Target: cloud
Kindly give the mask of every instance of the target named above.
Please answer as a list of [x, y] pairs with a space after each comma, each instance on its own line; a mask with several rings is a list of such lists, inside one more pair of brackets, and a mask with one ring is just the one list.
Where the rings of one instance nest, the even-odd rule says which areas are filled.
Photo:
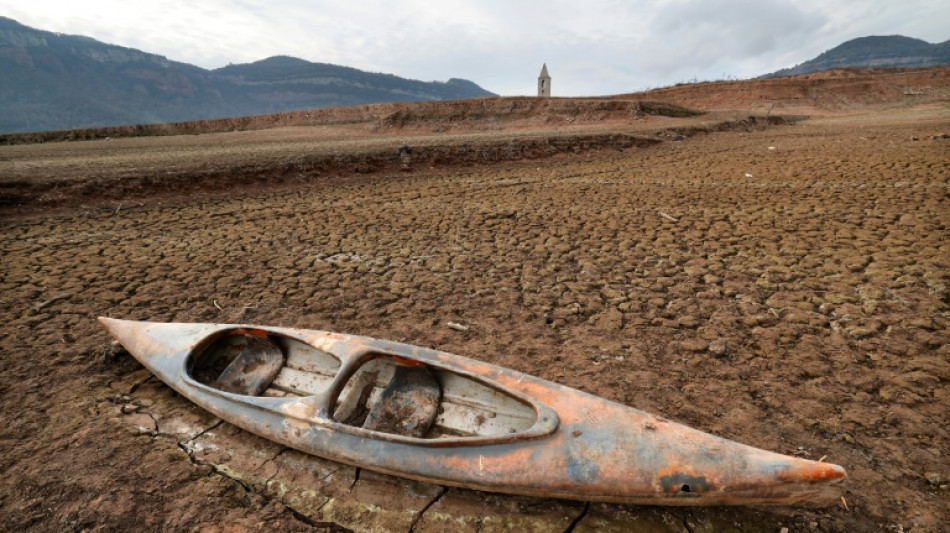
[[782, 49], [795, 48], [828, 21], [821, 13], [806, 8], [803, 4], [786, 1], [763, 2], [752, 0], [714, 0], [708, 1], [679, 0], [668, 3], [659, 9], [654, 20], [652, 39], [644, 44], [646, 53], [638, 65], [652, 77], [669, 81], [674, 77], [687, 75], [704, 78], [721, 71], [734, 76], [745, 75], [741, 68], [742, 63], [760, 63], [773, 57]]
[[40, 29], [85, 35], [110, 43], [131, 47], [208, 68], [254, 61], [275, 55], [287, 55], [424, 80], [470, 79], [492, 91], [507, 94], [533, 94], [542, 62], [548, 62], [555, 95], [589, 95], [614, 94], [694, 79], [756, 76], [804, 61], [847, 40], [873, 34], [902, 34], [935, 42], [947, 40], [946, 20], [950, 20], [950, 3], [945, 0], [607, 0], [483, 0], [401, 1], [363, 0], [359, 2], [279, 0], [152, 0], [146, 3], [123, 0], [0, 0], [0, 14]]

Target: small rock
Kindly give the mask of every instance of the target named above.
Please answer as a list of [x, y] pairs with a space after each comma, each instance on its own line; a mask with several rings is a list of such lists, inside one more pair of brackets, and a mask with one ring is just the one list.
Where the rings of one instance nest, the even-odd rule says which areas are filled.
[[714, 356], [718, 358], [723, 358], [729, 355], [729, 350], [727, 345], [724, 339], [718, 339], [711, 341], [708, 347], [708, 351]]
[[936, 472], [926, 472], [924, 478], [933, 486], [938, 487], [944, 483], [944, 479], [942, 475]]

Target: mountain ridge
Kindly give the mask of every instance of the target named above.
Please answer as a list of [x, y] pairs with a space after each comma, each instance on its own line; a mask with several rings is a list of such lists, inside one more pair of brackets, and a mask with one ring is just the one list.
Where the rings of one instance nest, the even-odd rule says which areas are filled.
[[327, 107], [401, 101], [444, 100], [496, 96], [472, 82], [456, 78], [443, 82], [427, 82], [285, 56], [275, 56], [251, 63], [234, 65], [210, 70], [139, 50], [101, 42], [89, 37], [37, 30], [0, 16], [0, 74], [4, 80], [0, 90], [0, 132], [22, 132], [213, 119]]
[[922, 67], [945, 64], [950, 64], [950, 40], [935, 44], [919, 39], [899, 35], [869, 36], [852, 39], [822, 53], [814, 58], [793, 67], [782, 69], [760, 77], [769, 78], [813, 73], [838, 68], [879, 68], [888, 67], [909, 68]]
[[[37, 30], [0, 15], [0, 111], [0, 134], [171, 123], [233, 118], [334, 107], [401, 102], [450, 100], [497, 96], [466, 79], [452, 78], [445, 82], [412, 80], [389, 74], [367, 72], [351, 67], [315, 62], [284, 55], [209, 70], [136, 49], [104, 43], [90, 37]], [[758, 79], [781, 77], [847, 68], [909, 68], [950, 63], [950, 41], [934, 44], [905, 36], [872, 36], [853, 39], [794, 67], [767, 74]]]

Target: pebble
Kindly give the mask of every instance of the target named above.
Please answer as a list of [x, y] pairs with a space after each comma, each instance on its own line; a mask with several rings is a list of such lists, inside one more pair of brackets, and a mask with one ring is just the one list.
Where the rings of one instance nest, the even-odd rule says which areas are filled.
[[725, 340], [723, 339], [718, 339], [711, 341], [708, 347], [708, 351], [717, 358], [721, 358], [725, 357], [729, 354], [729, 350]]

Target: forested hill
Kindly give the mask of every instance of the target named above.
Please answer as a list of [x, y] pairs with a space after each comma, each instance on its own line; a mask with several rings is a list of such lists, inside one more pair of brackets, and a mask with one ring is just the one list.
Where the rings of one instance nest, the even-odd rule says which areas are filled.
[[777, 77], [811, 73], [836, 68], [917, 67], [950, 64], [950, 40], [935, 45], [919, 39], [900, 36], [871, 36], [850, 40], [809, 60], [794, 67], [780, 70], [762, 77]]
[[471, 81], [453, 78], [446, 82], [426, 82], [288, 57], [274, 57], [257, 62], [209, 70], [138, 50], [107, 44], [87, 37], [54, 33], [30, 28], [8, 18], [0, 18], [0, 132], [36, 131], [148, 123], [157, 123], [252, 115], [324, 107], [400, 101], [442, 100], [494, 96]]

